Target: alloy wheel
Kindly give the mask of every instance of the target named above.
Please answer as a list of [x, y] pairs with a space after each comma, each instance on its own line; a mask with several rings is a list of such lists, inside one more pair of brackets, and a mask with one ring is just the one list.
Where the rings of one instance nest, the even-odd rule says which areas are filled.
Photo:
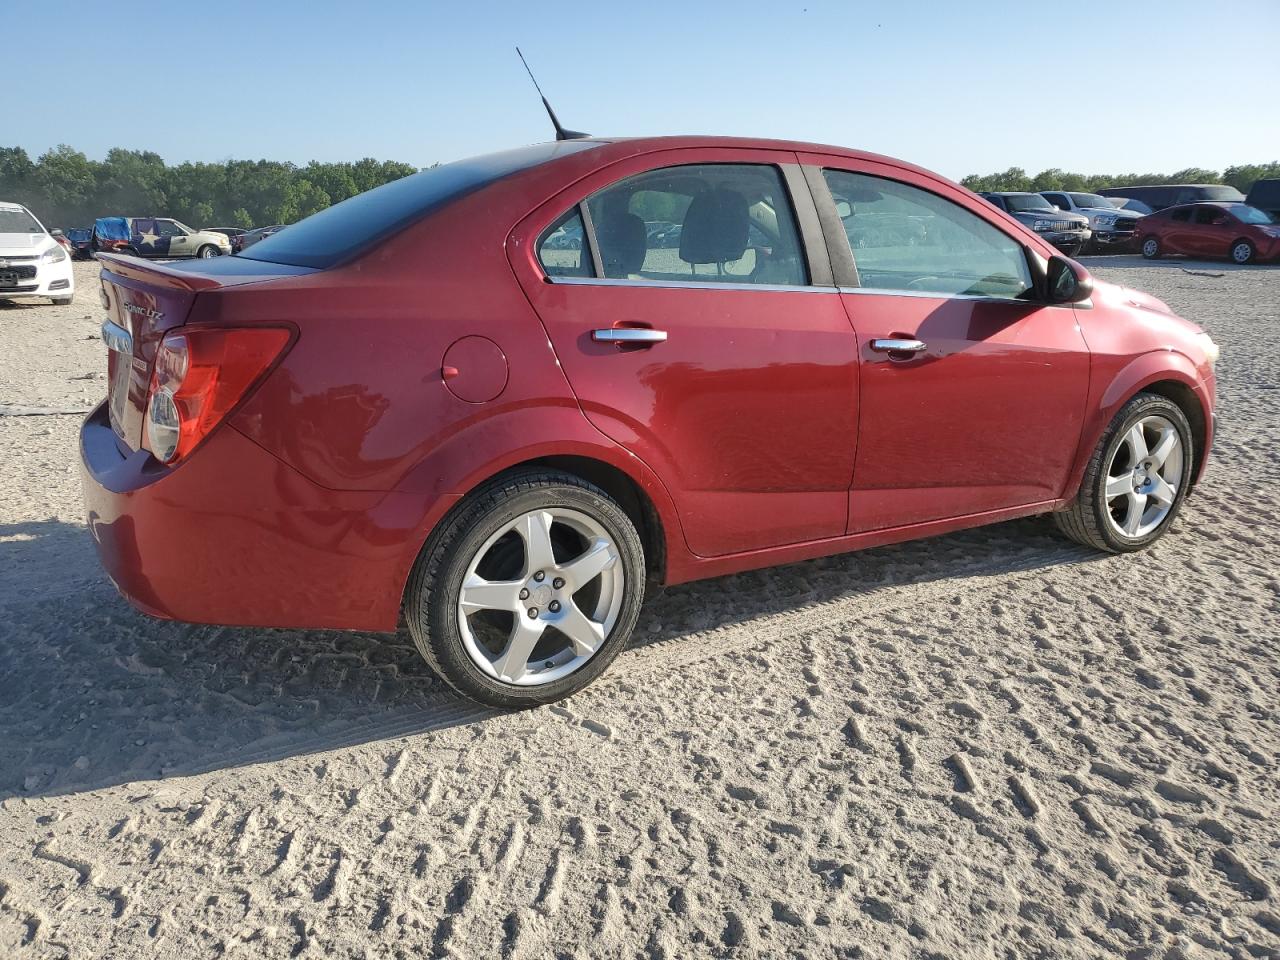
[[1133, 539], [1144, 537], [1156, 529], [1167, 517], [1175, 504], [1182, 475], [1184, 451], [1180, 435], [1174, 424], [1164, 416], [1152, 414], [1139, 420], [1130, 426], [1112, 455], [1105, 482], [1105, 495], [1108, 518], [1114, 530], [1125, 537]]
[[594, 656], [617, 622], [625, 595], [625, 574], [618, 547], [602, 524], [580, 511], [558, 507], [530, 511], [505, 524], [485, 541], [468, 565], [458, 596], [458, 623], [463, 645], [473, 664], [499, 682], [525, 686], [551, 683], [579, 670]]

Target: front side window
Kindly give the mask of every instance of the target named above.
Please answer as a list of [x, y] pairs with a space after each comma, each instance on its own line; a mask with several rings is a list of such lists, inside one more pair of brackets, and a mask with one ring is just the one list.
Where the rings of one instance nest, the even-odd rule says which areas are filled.
[[959, 294], [1017, 299], [1032, 289], [1033, 283], [1022, 244], [961, 206], [932, 193], [888, 179], [829, 169], [822, 171], [835, 200], [857, 267], [862, 288], [954, 295]]
[[1181, 208], [1173, 211], [1171, 215], [1171, 219], [1176, 222], [1187, 222], [1190, 217], [1190, 208]]
[[543, 233], [537, 248], [538, 259], [549, 277], [561, 276], [588, 277], [594, 274], [582, 218], [578, 209], [574, 207]]
[[175, 221], [163, 220], [157, 221], [157, 233], [161, 236], [168, 237], [186, 236], [186, 232]]
[[746, 283], [795, 286], [807, 285], [808, 277], [792, 208], [778, 169], [767, 165], [709, 164], [669, 167], [634, 176], [601, 190], [587, 201], [604, 277], [618, 279], [715, 283]]

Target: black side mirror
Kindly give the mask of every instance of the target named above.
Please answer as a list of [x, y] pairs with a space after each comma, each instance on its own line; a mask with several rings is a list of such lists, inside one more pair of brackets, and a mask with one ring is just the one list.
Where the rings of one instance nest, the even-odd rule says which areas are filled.
[[1088, 299], [1092, 294], [1094, 285], [1091, 275], [1079, 264], [1065, 257], [1054, 256], [1050, 259], [1047, 269], [1047, 290], [1049, 302], [1059, 304], [1078, 303]]

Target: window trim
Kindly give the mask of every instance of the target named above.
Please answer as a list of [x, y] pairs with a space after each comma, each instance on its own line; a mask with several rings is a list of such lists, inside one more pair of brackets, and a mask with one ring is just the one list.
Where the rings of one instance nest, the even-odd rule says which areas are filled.
[[585, 207], [585, 203], [581, 202], [565, 210], [551, 221], [536, 237], [533, 249], [535, 262], [545, 278], [552, 280], [557, 279], [550, 274], [541, 259], [541, 252], [543, 244], [550, 235], [576, 214], [583, 225], [583, 247], [590, 255], [591, 277], [573, 279], [589, 279], [601, 276], [602, 270], [599, 258], [590, 229], [590, 216]]
[[[542, 241], [569, 213], [569, 207], [553, 218], [548, 226], [538, 234], [533, 261], [544, 282], [553, 284], [615, 286], [642, 288], [729, 290], [749, 290], [777, 292], [836, 292], [837, 288], [819, 212], [812, 191], [805, 178], [803, 165], [794, 161], [734, 160], [690, 160], [686, 162], [663, 163], [613, 180], [579, 199], [575, 204], [584, 225], [584, 235], [591, 251], [594, 275], [581, 277], [551, 276], [537, 255]], [[716, 280], [660, 280], [605, 277], [594, 225], [588, 203], [591, 198], [627, 180], [665, 169], [693, 166], [741, 166], [772, 167], [778, 174], [794, 218], [795, 231], [807, 277], [807, 283], [799, 285], [740, 282], [720, 282]]]
[[[1010, 233], [1000, 225], [961, 203], [925, 186], [881, 173], [836, 166], [821, 162], [804, 164], [806, 176], [816, 197], [824, 196], [833, 220], [823, 220], [829, 247], [834, 243], [848, 252], [849, 266], [843, 274], [840, 269], [836, 270], [836, 282], [843, 292], [858, 291], [883, 295], [925, 296], [940, 299], [961, 299], [1011, 303], [1050, 305], [1046, 303], [1036, 272], [1032, 267], [1028, 252], [1034, 250], [1024, 239]], [[861, 284], [852, 247], [836, 212], [833, 197], [824, 174], [826, 170], [884, 180], [925, 193], [958, 207], [999, 232], [1022, 250], [1031, 281], [1026, 296], [1001, 298], [983, 294], [952, 294], [941, 292], [920, 291], [865, 287]], [[824, 204], [819, 200], [819, 210]]]

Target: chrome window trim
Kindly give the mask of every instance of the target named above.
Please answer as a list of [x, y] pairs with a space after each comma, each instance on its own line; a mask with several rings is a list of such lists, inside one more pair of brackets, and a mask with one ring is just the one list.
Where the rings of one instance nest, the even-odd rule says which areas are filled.
[[839, 292], [847, 294], [901, 296], [921, 298], [964, 300], [1005, 304], [1017, 304], [1039, 306], [1062, 306], [1059, 304], [1046, 304], [1036, 300], [1027, 300], [1014, 297], [1001, 297], [986, 295], [935, 292], [889, 288], [863, 287], [839, 287]]
[[729, 283], [710, 281], [689, 281], [580, 277], [556, 277], [546, 276], [546, 282], [554, 284], [614, 286], [644, 288], [757, 291], [769, 292], [838, 293], [840, 288], [833, 286], [759, 284], [751, 283]]

